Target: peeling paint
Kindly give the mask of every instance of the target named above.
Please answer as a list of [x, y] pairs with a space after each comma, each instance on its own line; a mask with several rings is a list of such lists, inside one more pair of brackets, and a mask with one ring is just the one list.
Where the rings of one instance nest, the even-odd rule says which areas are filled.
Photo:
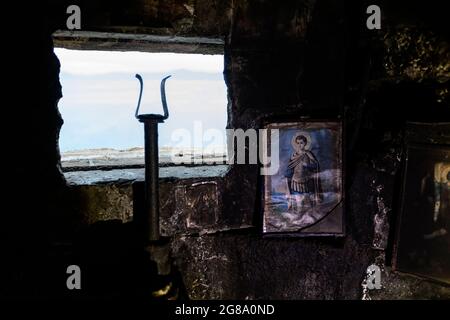
[[389, 230], [389, 213], [391, 210], [385, 202], [383, 195], [384, 188], [383, 185], [378, 185], [375, 187], [376, 195], [376, 201], [377, 211], [374, 216], [374, 234], [372, 244], [373, 248], [382, 250], [386, 249], [388, 240]]

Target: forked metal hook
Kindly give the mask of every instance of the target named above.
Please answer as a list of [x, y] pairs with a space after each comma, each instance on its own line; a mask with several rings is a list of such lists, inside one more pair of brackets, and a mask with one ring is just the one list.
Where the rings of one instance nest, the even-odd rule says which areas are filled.
[[169, 117], [169, 113], [167, 103], [165, 89], [165, 83], [167, 79], [171, 77], [171, 75], [167, 76], [161, 80], [160, 88], [162, 107], [163, 105], [163, 110], [164, 114], [163, 115], [157, 114], [143, 114], [139, 115], [139, 111], [142, 97], [143, 89], [143, 80], [141, 76], [142, 75], [136, 74], [135, 77], [139, 80], [140, 86], [140, 90], [137, 107], [135, 112], [135, 116], [139, 121], [143, 121], [146, 119], [155, 119], [161, 121], [165, 120]]

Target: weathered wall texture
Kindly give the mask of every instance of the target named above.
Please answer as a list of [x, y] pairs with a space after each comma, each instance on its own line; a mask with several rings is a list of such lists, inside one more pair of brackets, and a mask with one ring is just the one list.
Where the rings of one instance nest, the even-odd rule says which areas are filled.
[[[448, 98], [449, 62], [448, 35], [441, 28], [445, 20], [430, 19], [430, 12], [440, 11], [431, 5], [401, 11], [402, 6], [379, 2], [383, 10], [383, 28], [379, 32], [365, 29], [365, 1], [316, 0], [268, 1], [259, 0], [233, 1], [135, 1], [111, 5], [104, 1], [90, 2], [87, 23], [94, 30], [118, 31], [149, 32], [156, 29], [162, 34], [173, 34], [220, 37], [225, 40], [225, 80], [229, 89], [228, 128], [259, 128], [265, 120], [275, 117], [298, 119], [304, 117], [343, 118], [346, 125], [346, 236], [341, 239], [263, 239], [255, 228], [249, 228], [259, 213], [260, 179], [257, 166], [232, 166], [225, 176], [215, 179], [166, 180], [161, 183], [162, 229], [170, 237], [173, 262], [179, 271], [188, 296], [195, 299], [360, 299], [362, 294], [361, 283], [370, 264], [377, 262], [384, 268], [384, 289], [369, 294], [376, 299], [421, 298], [450, 298], [450, 288], [390, 271], [393, 227], [398, 213], [396, 207], [406, 121], [443, 122], [450, 111]], [[31, 169], [26, 162], [16, 161], [12, 168], [16, 177], [10, 199], [17, 206], [7, 219], [9, 241], [24, 254], [6, 267], [12, 277], [4, 288], [6, 293], [28, 292], [33, 296], [26, 283], [45, 283], [45, 277], [36, 281], [23, 270], [21, 263], [41, 254], [48, 244], [62, 238], [69, 242], [75, 226], [104, 219], [118, 218], [127, 221], [139, 205], [139, 184], [64, 187], [58, 169], [57, 137], [61, 121], [56, 105], [61, 93], [58, 78], [59, 63], [52, 51], [51, 33], [64, 22], [64, 10], [54, 4], [49, 26], [40, 20], [35, 24], [43, 27], [30, 37], [39, 45], [30, 52], [31, 62], [39, 70], [30, 80], [37, 98], [33, 103], [23, 101], [20, 107], [35, 114], [36, 118], [25, 125], [21, 136], [29, 137], [30, 154], [40, 154]], [[24, 203], [22, 188], [25, 181], [33, 181], [29, 199]], [[31, 240], [41, 246], [26, 251]]]

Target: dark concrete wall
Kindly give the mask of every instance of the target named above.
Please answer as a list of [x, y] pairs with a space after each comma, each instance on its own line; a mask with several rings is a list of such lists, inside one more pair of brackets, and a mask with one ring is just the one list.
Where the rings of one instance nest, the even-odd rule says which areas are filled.
[[[92, 30], [157, 32], [168, 34], [223, 37], [225, 41], [225, 80], [229, 89], [228, 128], [259, 128], [264, 120], [282, 116], [298, 119], [302, 117], [342, 118], [345, 122], [346, 160], [346, 237], [338, 239], [262, 239], [257, 230], [248, 227], [259, 214], [260, 180], [257, 166], [233, 166], [219, 184], [220, 224], [212, 234], [185, 233], [174, 235], [171, 242], [173, 258], [190, 298], [352, 299], [361, 298], [361, 283], [368, 265], [377, 262], [384, 267], [386, 277], [392, 280], [375, 298], [450, 298], [449, 288], [390, 272], [390, 254], [398, 194], [405, 125], [407, 121], [441, 122], [449, 119], [448, 84], [448, 40], [438, 3], [415, 7], [408, 0], [397, 6], [380, 1], [383, 17], [382, 31], [370, 31], [365, 28], [365, 1], [316, 0], [312, 1], [171, 1], [162, 6], [162, 1], [89, 2], [87, 24]], [[15, 102], [9, 138], [15, 155], [10, 167], [11, 183], [6, 196], [12, 207], [4, 217], [5, 255], [9, 262], [3, 265], [7, 279], [2, 294], [30, 295], [49, 294], [60, 287], [48, 285], [54, 277], [64, 277], [48, 256], [52, 245], [60, 239], [70, 240], [79, 219], [67, 206], [67, 188], [59, 168], [58, 135], [62, 122], [56, 105], [62, 93], [58, 79], [59, 63], [53, 52], [51, 33], [64, 25], [64, 5], [50, 2], [48, 7], [37, 8], [29, 18], [33, 26], [18, 43], [26, 46], [25, 56], [15, 60], [14, 90], [7, 93]], [[375, 215], [380, 222], [376, 233]], [[208, 229], [215, 229], [208, 220]], [[188, 8], [199, 14], [192, 15]]]

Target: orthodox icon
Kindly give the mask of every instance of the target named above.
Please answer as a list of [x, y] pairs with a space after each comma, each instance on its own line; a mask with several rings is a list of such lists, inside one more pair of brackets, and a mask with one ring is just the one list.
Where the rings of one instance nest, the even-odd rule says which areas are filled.
[[414, 274], [440, 281], [450, 284], [450, 146], [436, 146], [410, 145], [407, 150], [407, 158], [404, 173], [404, 180], [400, 213], [397, 229], [397, 239], [394, 249], [394, 266], [396, 270]]
[[274, 144], [279, 152], [279, 167], [277, 172], [272, 175], [266, 175], [264, 182], [264, 198], [263, 233], [292, 233], [292, 235], [343, 235], [344, 231], [343, 216], [342, 149], [342, 127], [340, 122], [328, 122], [310, 121], [308, 122], [284, 123], [272, 123], [265, 126], [269, 130], [278, 130], [278, 141], [267, 140], [266, 150], [273, 150]]

